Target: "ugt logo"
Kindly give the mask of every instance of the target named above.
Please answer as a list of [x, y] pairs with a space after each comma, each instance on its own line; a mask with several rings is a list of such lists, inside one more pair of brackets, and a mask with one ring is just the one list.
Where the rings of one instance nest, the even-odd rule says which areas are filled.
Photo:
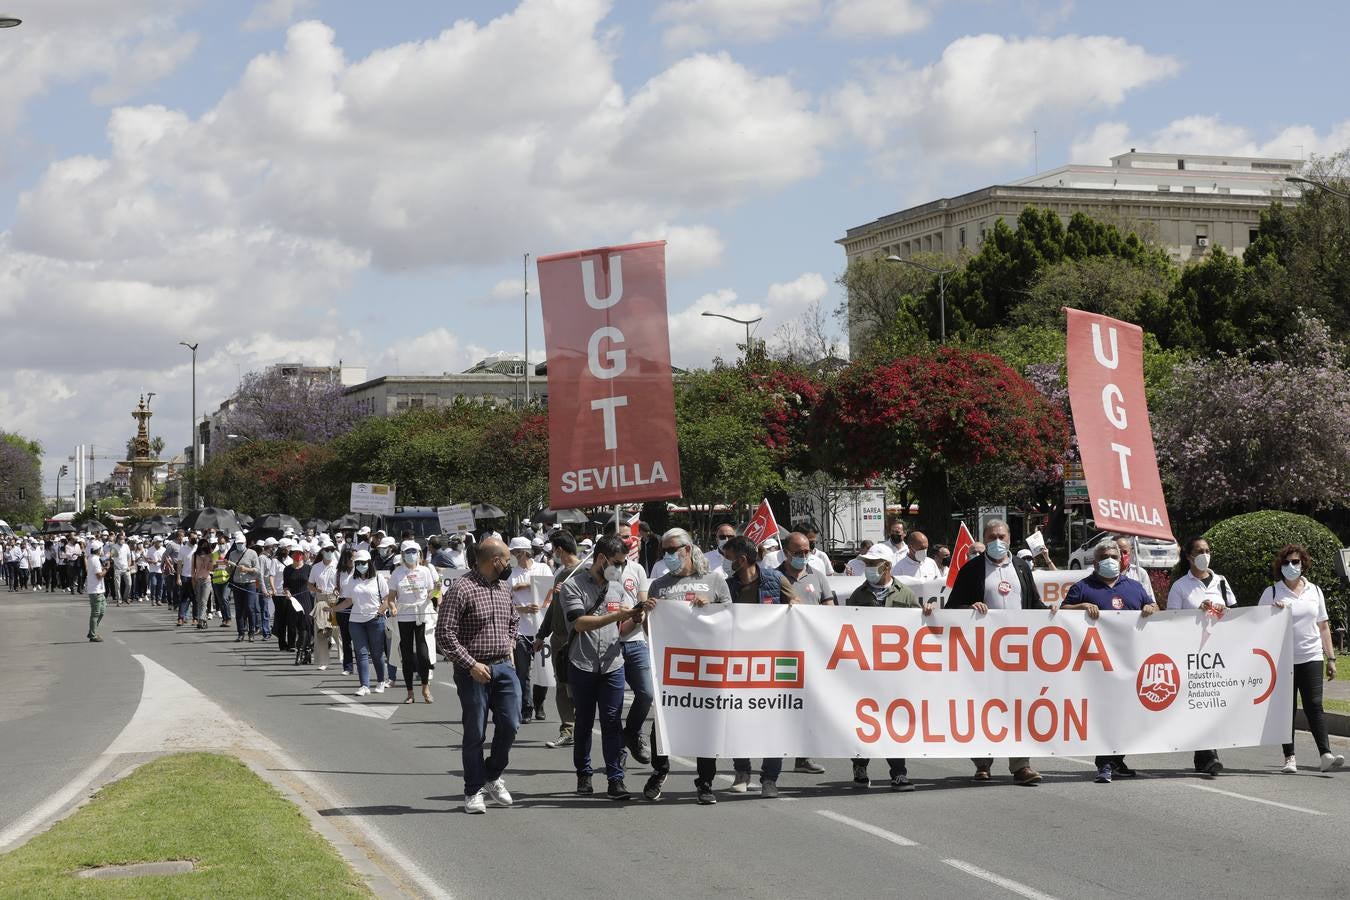
[[789, 650], [721, 651], [671, 647], [666, 649], [664, 665], [663, 684], [673, 686], [726, 689], [731, 688], [782, 689], [802, 688], [804, 680], [804, 652]]
[[1175, 699], [1179, 690], [1179, 670], [1171, 658], [1164, 654], [1158, 653], [1148, 657], [1140, 668], [1136, 683], [1137, 694], [1142, 705], [1151, 711], [1159, 712], [1167, 708]]

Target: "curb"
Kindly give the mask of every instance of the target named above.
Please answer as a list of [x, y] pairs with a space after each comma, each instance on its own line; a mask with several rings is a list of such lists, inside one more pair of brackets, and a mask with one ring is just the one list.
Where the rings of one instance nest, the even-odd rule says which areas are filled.
[[[1324, 718], [1327, 730], [1329, 734], [1346, 737], [1350, 737], [1350, 715], [1325, 711]], [[1295, 713], [1295, 725], [1300, 730], [1308, 731], [1307, 720], [1303, 711], [1300, 707]]]

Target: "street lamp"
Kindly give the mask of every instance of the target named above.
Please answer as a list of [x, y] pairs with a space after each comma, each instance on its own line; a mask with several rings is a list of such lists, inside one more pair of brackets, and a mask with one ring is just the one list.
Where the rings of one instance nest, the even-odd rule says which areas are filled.
[[943, 269], [929, 266], [911, 259], [906, 259], [895, 255], [886, 257], [887, 262], [909, 265], [922, 270], [932, 275], [936, 275], [939, 280], [940, 302], [940, 332], [941, 342], [945, 344], [945, 276], [955, 271], [956, 267]]
[[1347, 201], [1347, 212], [1349, 218], [1350, 216], [1350, 192], [1332, 186], [1322, 181], [1296, 176], [1288, 176], [1284, 179], [1288, 182], [1303, 184], [1318, 188], [1331, 194]]
[[707, 317], [716, 317], [725, 319], [745, 326], [746, 332], [745, 356], [748, 361], [751, 353], [751, 326], [762, 321], [763, 317], [747, 320], [739, 319], [728, 315], [711, 312], [702, 312], [700, 316]]
[[196, 395], [195, 370], [197, 351], [199, 343], [189, 343], [181, 340], [179, 344], [189, 349], [192, 355], [192, 451], [193, 455], [191, 469], [193, 474], [194, 494], [194, 508], [201, 508], [200, 498], [196, 490], [196, 470], [199, 464], [198, 434], [199, 430], [197, 425], [196, 412]]

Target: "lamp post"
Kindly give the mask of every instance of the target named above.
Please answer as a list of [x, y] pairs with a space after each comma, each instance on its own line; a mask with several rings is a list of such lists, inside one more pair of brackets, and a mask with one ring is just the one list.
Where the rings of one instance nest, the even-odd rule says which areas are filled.
[[179, 344], [189, 349], [192, 355], [192, 378], [191, 382], [192, 388], [192, 452], [193, 456], [191, 467], [194, 490], [194, 508], [201, 508], [200, 497], [197, 491], [196, 471], [199, 464], [199, 450], [198, 446], [199, 432], [196, 415], [196, 395], [195, 370], [197, 351], [199, 343], [189, 343], [181, 340]]
[[945, 344], [945, 276], [955, 271], [955, 267], [943, 269], [929, 266], [910, 259], [905, 259], [895, 255], [886, 257], [887, 262], [909, 265], [922, 270], [932, 275], [936, 275], [939, 280], [940, 306], [940, 341]]
[[743, 325], [746, 331], [745, 357], [748, 362], [751, 352], [751, 326], [762, 321], [763, 317], [747, 320], [737, 318], [723, 314], [711, 312], [703, 312], [700, 316], [722, 318]]
[[1336, 188], [1322, 181], [1296, 176], [1288, 176], [1285, 178], [1286, 182], [1304, 184], [1318, 188], [1324, 191], [1347, 201], [1347, 211], [1348, 221], [1350, 221], [1350, 191]]

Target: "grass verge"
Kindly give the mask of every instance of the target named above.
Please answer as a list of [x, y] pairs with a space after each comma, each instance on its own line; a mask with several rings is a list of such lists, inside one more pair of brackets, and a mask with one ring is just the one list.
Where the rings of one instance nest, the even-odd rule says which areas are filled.
[[[0, 898], [224, 898], [371, 897], [370, 891], [327, 842], [314, 832], [300, 810], [235, 758], [211, 753], [183, 753], [159, 758], [141, 767], [126, 778], [105, 786], [89, 804], [41, 835], [0, 858]], [[194, 860], [197, 869], [190, 874], [122, 879], [76, 879], [73, 873], [84, 868], [170, 860]]]

